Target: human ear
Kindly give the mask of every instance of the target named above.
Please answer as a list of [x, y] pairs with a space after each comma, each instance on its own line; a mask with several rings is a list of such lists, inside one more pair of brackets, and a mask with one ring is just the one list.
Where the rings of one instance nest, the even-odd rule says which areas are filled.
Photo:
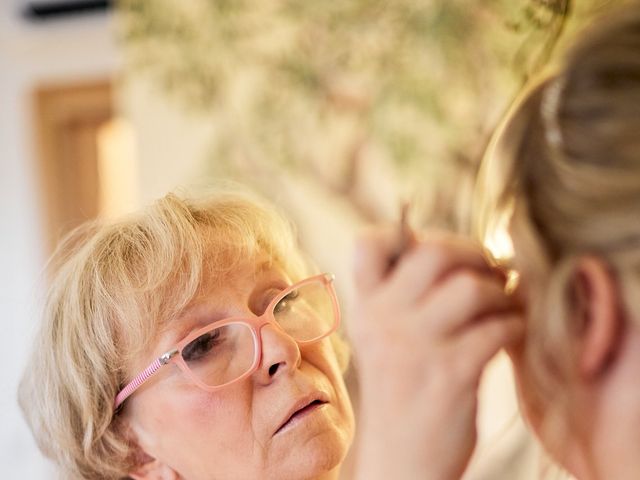
[[153, 452], [153, 448], [155, 436], [144, 428], [144, 424], [136, 419], [139, 418], [132, 414], [131, 407], [135, 407], [135, 402], [129, 404], [129, 408], [124, 411], [118, 419], [119, 424], [118, 427], [121, 435], [126, 438], [132, 450], [133, 458], [133, 462], [136, 466], [128, 473], [128, 477], [134, 480], [180, 480], [182, 478], [175, 470], [165, 463], [158, 459], [148, 452]]
[[179, 480], [181, 477], [176, 471], [166, 464], [148, 454], [138, 443], [132, 440], [132, 446], [135, 450], [135, 462], [137, 465], [133, 470], [129, 472], [128, 476], [134, 480]]
[[623, 318], [619, 307], [617, 283], [606, 263], [600, 258], [593, 256], [584, 256], [578, 260], [574, 277], [572, 283], [572, 311], [576, 324], [579, 328], [578, 333], [579, 353], [577, 366], [579, 374], [583, 380], [592, 380], [605, 371], [619, 344], [618, 339], [622, 328]]
[[164, 463], [159, 461], [160, 460], [150, 458], [150, 459], [140, 466], [139, 466], [133, 471], [128, 474], [134, 480], [178, 480], [181, 478], [176, 471]]

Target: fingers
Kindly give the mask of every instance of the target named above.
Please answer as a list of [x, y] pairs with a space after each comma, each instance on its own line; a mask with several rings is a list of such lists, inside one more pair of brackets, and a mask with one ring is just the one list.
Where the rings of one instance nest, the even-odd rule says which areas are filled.
[[448, 341], [448, 337], [470, 328], [482, 318], [518, 309], [514, 298], [504, 293], [504, 277], [492, 267], [482, 247], [464, 238], [449, 234], [434, 233], [421, 243], [415, 244], [399, 260], [396, 266], [390, 271], [390, 260], [397, 249], [399, 237], [392, 229], [372, 231], [358, 242], [355, 269], [356, 289], [361, 297], [369, 324], [377, 320], [386, 326], [392, 317], [395, 329], [402, 323], [409, 327], [407, 331], [414, 335], [427, 335], [434, 341]]
[[397, 255], [398, 243], [397, 233], [389, 229], [377, 229], [371, 230], [358, 239], [355, 250], [354, 261], [354, 275], [356, 291], [359, 293], [365, 294], [371, 291], [379, 284], [387, 274], [391, 260]]
[[[396, 230], [372, 230], [360, 239], [356, 245], [355, 270], [356, 289], [361, 293], [368, 293], [384, 280], [388, 280], [388, 287], [399, 298], [414, 300], [421, 296], [429, 289], [453, 270], [465, 267], [489, 272], [491, 269], [482, 247], [466, 239], [442, 233], [430, 233], [427, 239], [420, 243], [412, 241], [408, 248], [398, 259], [398, 251], [401, 240]], [[390, 271], [392, 264], [394, 268]]]
[[[417, 478], [427, 472], [440, 478], [459, 478], [468, 462], [475, 443], [478, 381], [485, 366], [500, 349], [520, 341], [524, 332], [524, 322], [513, 301], [504, 292], [504, 275], [499, 275], [491, 268], [482, 248], [470, 241], [451, 235], [431, 235], [425, 241], [411, 245], [395, 262], [401, 238], [396, 229], [372, 231], [357, 243], [355, 267], [356, 299], [350, 327], [359, 368], [363, 418], [367, 434], [364, 438], [392, 438], [391, 444], [433, 446], [433, 438], [441, 438], [443, 430], [447, 432], [447, 441], [442, 449], [401, 449], [399, 454], [380, 455], [381, 449], [373, 450], [370, 463], [379, 468], [378, 459], [395, 458], [391, 469], [401, 465], [416, 467], [407, 471], [406, 478]], [[410, 429], [405, 422], [395, 422], [390, 418], [399, 411], [412, 421]]]
[[425, 323], [429, 330], [444, 335], [452, 333], [486, 314], [516, 309], [516, 302], [504, 293], [504, 286], [501, 279], [496, 276], [468, 269], [462, 269], [450, 275], [441, 283], [432, 289], [421, 302], [421, 308], [424, 312]]
[[452, 236], [434, 236], [422, 243], [417, 245], [402, 258], [392, 276], [390, 288], [395, 291], [397, 295], [401, 296], [411, 301], [420, 297], [437, 283], [457, 269], [465, 268], [488, 272], [491, 270], [483, 251], [479, 246], [467, 240], [462, 241]]
[[525, 322], [522, 314], [515, 312], [496, 314], [484, 318], [459, 334], [453, 345], [453, 362], [456, 364], [452, 367], [458, 377], [473, 382], [477, 381], [488, 362], [502, 349], [516, 344], [523, 339], [525, 331]]

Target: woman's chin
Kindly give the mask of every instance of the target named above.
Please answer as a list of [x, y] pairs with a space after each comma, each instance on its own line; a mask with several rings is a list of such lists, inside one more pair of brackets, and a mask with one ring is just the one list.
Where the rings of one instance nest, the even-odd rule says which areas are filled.
[[274, 463], [280, 466], [278, 474], [268, 476], [270, 478], [300, 480], [306, 479], [333, 478], [332, 473], [337, 477], [340, 467], [346, 456], [352, 439], [335, 430], [320, 433], [307, 438], [300, 444], [287, 448], [283, 445], [282, 457]]

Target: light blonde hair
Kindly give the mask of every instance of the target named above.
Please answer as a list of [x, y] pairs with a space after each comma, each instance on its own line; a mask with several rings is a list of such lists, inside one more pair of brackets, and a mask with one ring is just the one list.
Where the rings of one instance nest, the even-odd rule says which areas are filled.
[[[571, 360], [575, 352], [572, 341], [579, 326], [571, 323], [571, 286], [577, 258], [585, 254], [596, 255], [606, 261], [620, 286], [623, 307], [631, 320], [640, 320], [640, 140], [640, 4], [635, 3], [608, 18], [602, 18], [582, 35], [567, 54], [556, 73], [536, 82], [517, 102], [496, 134], [485, 159], [479, 187], [477, 219], [482, 238], [493, 221], [503, 214], [510, 215], [512, 224], [517, 224], [519, 256], [535, 297], [531, 300], [525, 350], [526, 367], [536, 402], [551, 414], [559, 412], [559, 405], [566, 405], [570, 385], [577, 377]], [[554, 422], [544, 422], [553, 428]]]
[[[115, 396], [124, 383], [127, 365], [152, 345], [156, 336], [194, 297], [205, 275], [213, 275], [223, 280], [241, 262], [264, 256], [281, 268], [295, 281], [308, 275], [313, 268], [298, 248], [292, 225], [272, 207], [245, 192], [221, 191], [198, 200], [187, 200], [171, 193], [140, 213], [112, 223], [94, 221], [75, 230], [60, 245], [50, 262], [53, 272], [41, 327], [36, 339], [32, 356], [19, 388], [19, 402], [41, 450], [58, 464], [64, 479], [114, 479], [126, 477], [138, 461], [118, 415], [114, 417], [113, 404]], [[337, 337], [333, 344], [345, 369], [349, 359], [345, 344]]]

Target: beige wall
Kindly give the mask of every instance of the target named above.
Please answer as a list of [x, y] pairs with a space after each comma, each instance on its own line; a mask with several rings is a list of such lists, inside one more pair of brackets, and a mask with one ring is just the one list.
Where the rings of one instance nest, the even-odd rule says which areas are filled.
[[[0, 373], [0, 409], [3, 427], [0, 431], [0, 463], [7, 478], [51, 479], [51, 469], [38, 453], [18, 410], [15, 400], [15, 390], [38, 315], [42, 293], [41, 270], [45, 261], [42, 237], [42, 215], [38, 188], [29, 93], [38, 84], [118, 75], [123, 63], [114, 36], [113, 24], [109, 17], [92, 17], [37, 27], [19, 24], [8, 4], [0, 2], [0, 160], [0, 205], [3, 222], [0, 253], [0, 296], [3, 312], [0, 322], [4, 348], [0, 350], [0, 360], [5, 367]], [[211, 183], [209, 163], [216, 160], [209, 158], [211, 135], [216, 126], [203, 118], [182, 113], [175, 103], [163, 97], [148, 81], [126, 77], [118, 81], [118, 104], [133, 130], [137, 160], [136, 170], [137, 192], [132, 207], [147, 203], [171, 190], [197, 188]], [[308, 176], [287, 176], [283, 174], [272, 182], [279, 187], [267, 195], [288, 211], [300, 228], [301, 238], [322, 269], [335, 273], [347, 320], [352, 287], [350, 283], [352, 240], [363, 222], [351, 205], [330, 194]], [[496, 361], [483, 386], [482, 395], [481, 436], [493, 446], [480, 452], [506, 457], [519, 448], [524, 448], [524, 458], [531, 458], [531, 453], [518, 430], [505, 440], [497, 437], [513, 417], [515, 406], [507, 364], [503, 358]], [[396, 194], [392, 175], [385, 174], [387, 165], [372, 163], [370, 178], [362, 188], [376, 189], [383, 210], [392, 218], [396, 210]], [[479, 463], [471, 478], [501, 478], [490, 475], [486, 461]], [[506, 476], [511, 480], [528, 478], [524, 476]]]

